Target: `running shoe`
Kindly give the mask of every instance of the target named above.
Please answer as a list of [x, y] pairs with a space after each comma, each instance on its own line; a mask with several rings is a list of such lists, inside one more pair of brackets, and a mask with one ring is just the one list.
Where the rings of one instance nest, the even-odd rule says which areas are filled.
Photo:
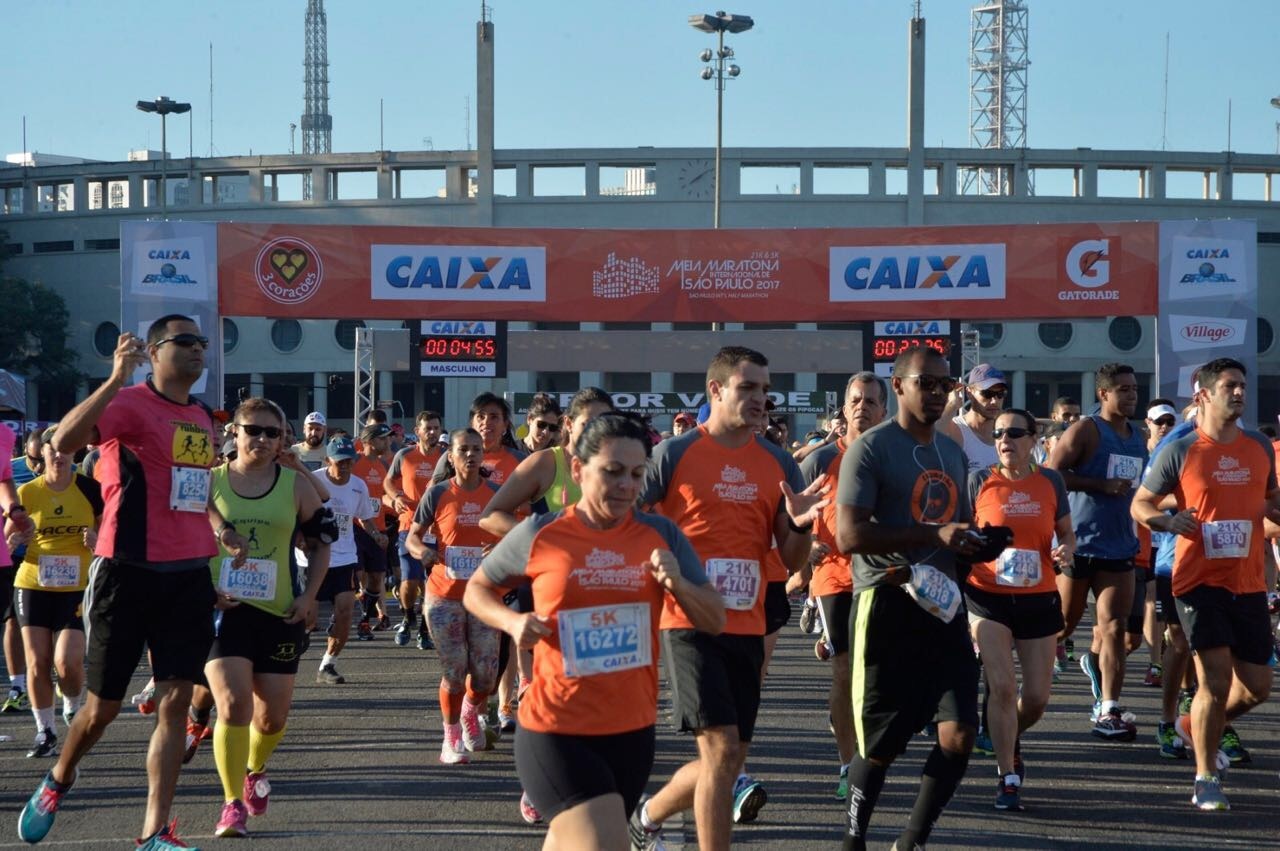
[[5, 700], [0, 706], [0, 712], [7, 714], [11, 713], [27, 711], [30, 707], [28, 695], [24, 690], [16, 687], [11, 687]]
[[478, 708], [468, 700], [464, 700], [460, 718], [460, 723], [462, 734], [462, 739], [467, 751], [473, 752], [486, 750], [486, 737], [480, 723]]
[[985, 729], [980, 729], [977, 734], [975, 739], [974, 752], [984, 756], [993, 756], [995, 753], [993, 744], [989, 734]]
[[1075, 661], [1075, 655], [1074, 651], [1075, 647], [1073, 639], [1069, 637], [1064, 640], [1063, 644], [1067, 661]]
[[255, 817], [265, 814], [268, 807], [271, 785], [264, 770], [263, 772], [247, 772], [244, 783], [243, 792], [243, 801], [248, 814]]
[[812, 634], [816, 632], [817, 628], [817, 607], [814, 601], [807, 598], [803, 605], [799, 620], [799, 626], [802, 632], [806, 634]]
[[1167, 759], [1188, 759], [1188, 753], [1185, 742], [1178, 734], [1175, 722], [1160, 722], [1157, 729], [1156, 740], [1159, 747], [1160, 756]]
[[385, 631], [390, 629], [390, 621], [388, 616], [384, 614], [372, 625], [372, 630], [376, 632], [379, 631]]
[[825, 635], [815, 642], [814, 649], [815, 657], [821, 661], [829, 661], [833, 654], [833, 650]]
[[840, 770], [838, 783], [835, 795], [835, 799], [839, 801], [847, 801], [849, 784], [848, 773], [848, 766], [843, 766]]
[[1095, 700], [1090, 713], [1090, 724], [1095, 724], [1102, 718], [1101, 704], [1101, 700]]
[[522, 791], [522, 793], [519, 804], [520, 814], [522, 818], [527, 824], [533, 825], [542, 823], [542, 816], [534, 806], [526, 793]]
[[640, 816], [643, 805], [643, 801], [634, 811], [631, 816], [628, 827], [632, 851], [665, 851], [666, 847], [660, 826], [651, 830], [644, 827]]
[[357, 630], [357, 639], [361, 641], [371, 641], [375, 639], [372, 633], [372, 628], [368, 620], [363, 620], [359, 622]]
[[1233, 727], [1227, 725], [1224, 729], [1220, 742], [1220, 753], [1225, 754], [1231, 764], [1251, 764], [1251, 756], [1241, 743], [1240, 739]]
[[408, 645], [410, 641], [410, 637], [411, 625], [407, 622], [402, 622], [396, 631], [394, 639], [396, 645], [403, 647]]
[[321, 667], [318, 671], [316, 677], [316, 682], [323, 684], [345, 684], [345, 678], [337, 672], [336, 668], [332, 662]]
[[1148, 669], [1143, 682], [1144, 686], [1153, 687], [1161, 687], [1162, 683], [1162, 666], [1158, 664], [1151, 664]]
[[33, 748], [25, 754], [27, 758], [46, 758], [54, 755], [57, 741], [57, 736], [52, 728], [45, 728], [38, 732], [34, 741]]
[[138, 851], [168, 851], [168, 849], [189, 849], [193, 851], [199, 851], [199, 849], [189, 846], [176, 835], [177, 822], [175, 818], [171, 823], [165, 826], [156, 834], [144, 842], [139, 840], [136, 844]]
[[186, 746], [183, 758], [183, 764], [189, 764], [196, 754], [201, 742], [212, 736], [212, 727], [199, 723], [189, 717], [187, 721], [186, 732]]
[[1179, 716], [1189, 715], [1194, 698], [1194, 693], [1187, 690], [1181, 690], [1179, 693], [1177, 712]]
[[225, 803], [214, 831], [214, 835], [221, 838], [236, 837], [242, 837], [247, 835], [247, 823], [248, 813], [244, 804], [238, 800], [233, 800]]
[[1101, 700], [1101, 675], [1090, 653], [1081, 654], [1079, 665], [1082, 671], [1089, 679], [1092, 693], [1095, 701]]
[[151, 678], [141, 692], [132, 696], [131, 702], [138, 710], [142, 715], [152, 715], [155, 711], [155, 681]]
[[1101, 715], [1092, 728], [1092, 734], [1096, 737], [1109, 741], [1120, 741], [1124, 742], [1133, 741], [1137, 731], [1136, 726], [1132, 721], [1125, 719], [1122, 709], [1116, 708], [1109, 712]]
[[514, 708], [508, 703], [503, 703], [498, 710], [499, 729], [506, 734], [514, 733], [516, 728], [516, 720]]
[[1191, 801], [1198, 809], [1213, 811], [1228, 811], [1230, 807], [1229, 803], [1221, 788], [1220, 780], [1216, 777], [1201, 778], [1197, 777], [1194, 783], [1194, 789]]
[[470, 761], [464, 743], [460, 727], [456, 725], [446, 725], [439, 761], [444, 764], [465, 764]]
[[1054, 672], [1059, 675], [1067, 673], [1067, 657], [1064, 643], [1059, 642], [1056, 646], [1056, 654], [1054, 666]]
[[746, 775], [740, 775], [734, 786], [733, 822], [739, 824], [753, 822], [757, 817], [759, 812], [767, 802], [767, 793], [763, 785]]
[[52, 828], [61, 800], [74, 783], [64, 786], [53, 781], [47, 773], [20, 813], [18, 825], [18, 837], [29, 843], [39, 843]]
[[417, 641], [417, 646], [419, 650], [427, 651], [434, 649], [434, 645], [428, 633], [424, 632], [420, 632]]
[[1020, 784], [1009, 781], [1017, 778], [1011, 777], [1000, 778], [997, 783], [997, 792], [994, 805], [995, 809], [1003, 811], [1022, 811], [1020, 800]]

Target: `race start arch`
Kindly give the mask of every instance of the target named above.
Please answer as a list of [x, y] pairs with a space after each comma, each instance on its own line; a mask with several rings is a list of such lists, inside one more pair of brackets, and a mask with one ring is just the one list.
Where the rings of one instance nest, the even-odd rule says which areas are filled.
[[208, 380], [196, 390], [221, 406], [221, 316], [248, 316], [303, 319], [465, 319], [477, 316], [521, 321], [794, 322], [945, 318], [960, 321], [1099, 318], [1120, 315], [1156, 315], [1157, 363], [1162, 396], [1187, 396], [1193, 368], [1216, 356], [1233, 356], [1256, 372], [1257, 265], [1255, 221], [1198, 220], [848, 229], [488, 229], [161, 221], [124, 222], [121, 233], [122, 329], [140, 331], [164, 312], [194, 315], [214, 344]]

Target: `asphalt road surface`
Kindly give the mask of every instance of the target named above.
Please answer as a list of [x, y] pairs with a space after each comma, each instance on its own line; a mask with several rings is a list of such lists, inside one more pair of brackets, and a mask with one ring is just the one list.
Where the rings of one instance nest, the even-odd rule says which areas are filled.
[[[313, 647], [304, 660], [287, 735], [269, 766], [273, 787], [269, 812], [249, 822], [251, 841], [212, 839], [222, 797], [208, 742], [182, 774], [174, 808], [182, 838], [204, 847], [250, 845], [257, 849], [443, 848], [530, 849], [540, 847], [542, 830], [522, 823], [516, 806], [520, 792], [508, 738], [466, 766], [439, 764], [438, 666], [433, 653], [394, 646], [389, 633], [380, 633], [374, 642], [350, 644], [338, 662], [348, 684], [330, 687], [313, 682], [319, 654]], [[1088, 735], [1089, 700], [1086, 678], [1074, 667], [1057, 685], [1046, 718], [1023, 738], [1028, 775], [1021, 814], [994, 811], [995, 760], [975, 755], [965, 781], [935, 830], [929, 848], [1068, 848], [1107, 849], [1232, 847], [1280, 849], [1280, 708], [1271, 702], [1236, 725], [1254, 761], [1231, 771], [1226, 784], [1233, 811], [1203, 814], [1189, 805], [1193, 765], [1161, 759], [1153, 742], [1159, 691], [1141, 686], [1146, 651], [1131, 659], [1125, 703], [1138, 716], [1139, 739], [1131, 744], [1107, 744]], [[811, 636], [801, 635], [794, 620], [784, 631], [767, 682], [749, 770], [768, 785], [769, 801], [757, 822], [734, 830], [734, 847], [809, 849], [838, 847], [844, 806], [833, 798], [838, 764], [827, 726], [827, 664], [814, 659]], [[56, 825], [41, 847], [128, 848], [141, 825], [146, 783], [143, 762], [152, 721], [127, 709], [83, 764], [78, 786], [65, 800]], [[0, 715], [0, 732], [13, 738], [0, 746], [0, 847], [26, 847], [16, 837], [17, 813], [50, 763], [24, 758], [35, 730], [30, 713]], [[888, 848], [907, 819], [929, 743], [920, 736], [892, 770], [871, 825], [873, 846]], [[660, 725], [651, 791], [693, 753], [693, 742]], [[668, 825], [669, 846], [680, 848], [682, 829]], [[145, 681], [145, 665], [133, 682], [138, 691]], [[685, 847], [695, 847], [690, 823]]]

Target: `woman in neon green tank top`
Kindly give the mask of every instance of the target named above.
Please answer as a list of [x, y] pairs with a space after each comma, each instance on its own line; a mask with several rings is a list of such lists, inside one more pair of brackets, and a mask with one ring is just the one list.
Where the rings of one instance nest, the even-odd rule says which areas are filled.
[[[284, 734], [300, 657], [306, 648], [307, 632], [316, 620], [316, 597], [328, 568], [329, 546], [318, 537], [324, 535], [321, 497], [309, 477], [279, 464], [285, 417], [275, 402], [255, 397], [241, 403], [235, 412], [236, 458], [212, 471], [211, 498], [225, 519], [249, 543], [249, 557], [239, 569], [224, 549], [210, 563], [218, 598], [217, 633], [205, 671], [219, 711], [212, 744], [225, 798], [215, 836], [243, 836], [248, 816], [264, 814], [270, 790], [264, 766]], [[301, 588], [293, 555], [294, 533], [299, 527], [305, 536], [308, 562], [305, 588]]]

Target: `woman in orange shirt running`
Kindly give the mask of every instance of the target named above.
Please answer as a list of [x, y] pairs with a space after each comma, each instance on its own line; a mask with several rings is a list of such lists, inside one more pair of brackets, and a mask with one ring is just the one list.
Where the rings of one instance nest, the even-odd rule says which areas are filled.
[[[1024, 773], [1018, 743], [1020, 734], [1041, 719], [1050, 695], [1057, 636], [1064, 625], [1055, 580], [1055, 565], [1071, 564], [1075, 540], [1065, 486], [1057, 471], [1041, 468], [1032, 461], [1037, 421], [1027, 412], [1013, 408], [998, 415], [993, 433], [999, 463], [973, 472], [968, 481], [975, 528], [987, 525], [1007, 527], [1013, 531], [1012, 543], [993, 561], [974, 564], [965, 586], [971, 632], [981, 655], [989, 690], [987, 716], [1000, 776], [994, 808], [1001, 810], [1020, 810], [1020, 787]], [[1023, 675], [1020, 696], [1013, 660], [1016, 648]]]
[[[521, 782], [535, 806], [550, 822], [544, 847], [628, 848], [628, 818], [638, 803], [653, 762], [657, 696], [657, 628], [665, 595], [671, 594], [700, 630], [717, 634], [724, 625], [724, 608], [686, 537], [667, 518], [638, 512], [635, 505], [645, 474], [649, 447], [645, 425], [630, 414], [607, 413], [588, 422], [576, 443], [571, 473], [583, 492], [577, 505], [523, 521], [494, 548], [466, 588], [465, 603], [470, 612], [508, 633], [520, 647], [533, 647], [535, 677], [520, 707], [515, 752]], [[528, 583], [533, 591], [534, 611], [520, 615], [502, 603], [503, 588]]]
[[[450, 435], [450, 450], [445, 459], [450, 477], [437, 480], [420, 501], [406, 539], [408, 551], [430, 569], [426, 593], [425, 618], [442, 666], [439, 694], [444, 730], [440, 761], [447, 764], [468, 762], [467, 752], [486, 749], [486, 738], [479, 717], [497, 678], [499, 633], [464, 610], [462, 599], [468, 583], [480, 563], [484, 550], [498, 540], [479, 527], [480, 514], [498, 487], [482, 477], [483, 440], [478, 432], [470, 428], [457, 430]], [[437, 541], [434, 549], [426, 545], [422, 536], [429, 531]]]

